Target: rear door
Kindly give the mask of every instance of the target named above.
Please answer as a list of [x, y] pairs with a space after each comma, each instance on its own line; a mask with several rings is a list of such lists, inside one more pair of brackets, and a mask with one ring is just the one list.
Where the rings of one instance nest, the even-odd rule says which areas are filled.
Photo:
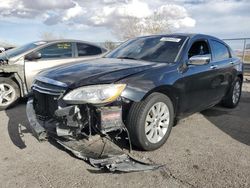
[[41, 59], [29, 61], [25, 59], [25, 69], [26, 81], [29, 92], [31, 87], [31, 86], [34, 79], [35, 75], [44, 70], [49, 68], [68, 63], [76, 61], [76, 59], [74, 56], [74, 50], [73, 46], [71, 42], [58, 42], [60, 43], [55, 43], [38, 50], [41, 54]]
[[224, 44], [218, 40], [212, 39], [209, 42], [211, 46], [212, 52], [212, 56], [213, 56], [211, 64], [214, 68], [214, 74], [216, 75], [215, 78], [212, 83], [212, 87], [214, 88], [214, 100], [220, 101], [225, 95], [228, 90], [229, 87], [233, 78], [236, 73], [234, 70], [234, 63], [232, 58], [228, 47]]

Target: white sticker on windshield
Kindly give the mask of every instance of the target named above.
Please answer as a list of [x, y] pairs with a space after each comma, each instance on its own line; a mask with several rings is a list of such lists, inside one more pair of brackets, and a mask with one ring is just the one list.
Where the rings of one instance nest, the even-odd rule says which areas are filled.
[[165, 42], [179, 42], [182, 40], [180, 38], [166, 37], [162, 37], [160, 40], [160, 41]]
[[42, 45], [48, 43], [44, 41], [38, 41], [40, 42], [36, 42], [33, 44], [38, 45]]

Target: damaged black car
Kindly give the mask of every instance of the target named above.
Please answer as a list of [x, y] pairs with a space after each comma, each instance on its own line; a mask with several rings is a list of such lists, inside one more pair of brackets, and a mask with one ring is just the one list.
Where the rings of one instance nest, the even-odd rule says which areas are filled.
[[112, 140], [110, 134], [115, 133], [115, 139], [119, 141], [119, 133], [126, 132], [128, 144], [142, 150], [154, 150], [162, 146], [166, 141], [176, 120], [191, 114], [208, 108], [220, 103], [229, 108], [236, 107], [240, 100], [243, 75], [243, 69], [242, 62], [233, 53], [230, 47], [222, 41], [214, 37], [200, 34], [173, 34], [169, 35], [158, 35], [139, 37], [126, 42], [102, 58], [62, 66], [43, 72], [37, 76], [32, 86], [33, 96], [27, 103], [27, 115], [34, 133], [40, 141], [51, 137], [55, 139], [66, 148], [70, 150], [78, 157], [89, 160], [94, 166], [105, 167], [113, 170], [117, 169], [130, 170], [147, 169], [143, 163], [133, 161], [130, 157], [125, 155], [112, 144], [105, 149], [103, 145], [107, 143], [104, 139]]

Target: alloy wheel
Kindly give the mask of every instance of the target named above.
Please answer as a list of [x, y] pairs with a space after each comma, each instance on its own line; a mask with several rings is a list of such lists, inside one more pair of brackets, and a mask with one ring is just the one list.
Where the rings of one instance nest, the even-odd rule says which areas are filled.
[[6, 83], [1, 83], [0, 86], [0, 106], [7, 106], [12, 103], [15, 99], [16, 95], [14, 87]]
[[146, 117], [145, 126], [145, 133], [147, 138], [149, 142], [153, 143], [157, 143], [161, 141], [167, 132], [169, 125], [169, 109], [167, 105], [165, 103], [161, 102], [157, 102], [151, 107]]
[[240, 86], [240, 82], [238, 81], [237, 81], [234, 86], [232, 98], [233, 103], [236, 104], [238, 101], [240, 97], [240, 90], [241, 90]]

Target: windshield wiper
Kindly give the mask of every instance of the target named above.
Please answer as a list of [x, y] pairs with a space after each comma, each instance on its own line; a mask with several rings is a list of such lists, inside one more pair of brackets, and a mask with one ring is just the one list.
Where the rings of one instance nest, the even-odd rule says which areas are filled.
[[137, 59], [132, 57], [122, 56], [120, 57], [115, 57], [118, 59], [126, 59], [139, 60]]

